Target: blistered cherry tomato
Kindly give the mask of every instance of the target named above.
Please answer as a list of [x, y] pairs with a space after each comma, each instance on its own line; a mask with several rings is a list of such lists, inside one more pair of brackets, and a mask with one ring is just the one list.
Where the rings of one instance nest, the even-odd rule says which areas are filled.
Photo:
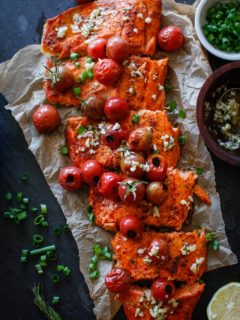
[[129, 288], [131, 284], [131, 275], [129, 271], [128, 270], [117, 267], [115, 267], [106, 275], [105, 280], [105, 284], [109, 291], [113, 292], [114, 293], [121, 293], [129, 289]]
[[89, 43], [87, 48], [87, 52], [89, 56], [96, 60], [99, 59], [104, 59], [106, 56], [106, 48], [107, 40], [102, 38], [97, 38]]
[[34, 125], [39, 132], [40, 133], [50, 132], [56, 128], [60, 123], [60, 118], [58, 110], [54, 107], [52, 105], [42, 104], [37, 107], [32, 116], [32, 120]]
[[118, 197], [118, 190], [119, 184], [121, 181], [121, 179], [119, 175], [115, 173], [111, 172], [105, 172], [107, 173], [103, 173], [100, 179], [99, 184], [99, 190], [102, 195], [113, 200], [116, 200]]
[[92, 120], [100, 120], [104, 114], [104, 107], [106, 100], [101, 97], [99, 97], [95, 95], [89, 97], [83, 102], [82, 107], [82, 111], [85, 116]]
[[88, 160], [83, 164], [81, 168], [83, 181], [89, 185], [96, 185], [98, 182], [100, 178], [103, 173], [103, 168], [101, 164], [98, 161], [94, 160]]
[[140, 237], [143, 231], [143, 224], [141, 220], [138, 217], [134, 216], [127, 216], [123, 218], [122, 218], [120, 222], [119, 228], [121, 233], [125, 236], [129, 238], [135, 238]]
[[173, 282], [165, 280], [166, 279], [155, 279], [157, 280], [153, 281], [151, 288], [152, 294], [155, 299], [159, 301], [168, 301], [173, 295], [175, 291], [175, 286]]
[[169, 52], [181, 49], [183, 46], [184, 41], [184, 37], [182, 32], [181, 29], [175, 26], [167, 26], [160, 31], [158, 35], [158, 43], [161, 49]]
[[63, 188], [69, 191], [75, 191], [79, 189], [81, 187], [82, 183], [81, 170], [77, 167], [72, 166], [68, 166], [66, 167], [61, 169], [58, 177], [59, 183]]
[[138, 128], [132, 131], [129, 137], [129, 141], [130, 149], [139, 152], [143, 152], [152, 149], [152, 129], [145, 127], [141, 128]]
[[126, 203], [131, 203], [135, 202], [135, 203], [140, 201], [144, 198], [145, 192], [145, 186], [143, 182], [134, 178], [125, 178], [119, 185], [118, 190], [119, 196], [122, 201]]
[[57, 91], [63, 92], [69, 89], [73, 86], [74, 82], [73, 76], [72, 75], [69, 69], [62, 65], [58, 66], [55, 66], [50, 69], [51, 71], [49, 75], [51, 77], [52, 83], [53, 88]]
[[119, 147], [123, 140], [127, 140], [128, 136], [128, 132], [127, 131], [122, 129], [114, 130], [111, 128], [106, 131], [106, 134], [102, 135], [102, 143], [108, 146], [112, 149], [115, 149]]
[[147, 185], [146, 192], [147, 200], [153, 204], [154, 205], [158, 205], [162, 203], [166, 197], [167, 195], [167, 193], [162, 183], [158, 181], [154, 181], [156, 182], [152, 182]]
[[129, 114], [129, 106], [127, 102], [123, 99], [115, 97], [108, 99], [104, 107], [104, 111], [107, 118], [111, 121], [120, 121], [125, 119]]
[[107, 56], [112, 59], [118, 62], [121, 62], [125, 60], [130, 54], [130, 46], [128, 40], [122, 38], [118, 36], [117, 36], [110, 38], [107, 43], [106, 50]]
[[144, 173], [143, 167], [145, 164], [145, 160], [141, 155], [134, 152], [131, 152], [130, 154], [121, 158], [120, 163], [121, 172], [131, 177], [138, 178], [140, 178]]
[[148, 166], [149, 164], [150, 169], [147, 173], [147, 178], [152, 181], [163, 181], [166, 175], [167, 169], [167, 163], [164, 157], [160, 155], [156, 154], [152, 154], [154, 155], [149, 156], [147, 160]]
[[96, 79], [97, 80], [102, 84], [106, 85], [110, 85], [117, 81], [121, 75], [121, 68], [114, 60], [110, 59], [102, 59], [97, 62], [94, 67], [94, 75]]
[[150, 258], [156, 260], [156, 261], [161, 260], [164, 262], [165, 259], [167, 254], [168, 248], [167, 242], [165, 240], [161, 239], [156, 239], [152, 241], [148, 249], [148, 254]]

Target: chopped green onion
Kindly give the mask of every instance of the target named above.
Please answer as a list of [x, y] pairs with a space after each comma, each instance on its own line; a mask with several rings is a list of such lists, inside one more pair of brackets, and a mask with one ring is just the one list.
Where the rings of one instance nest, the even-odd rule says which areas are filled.
[[23, 211], [19, 213], [15, 216], [15, 222], [18, 223], [19, 223], [27, 218], [27, 214], [26, 211]]
[[34, 213], [38, 212], [38, 208], [34, 207], [32, 207], [31, 210], [32, 213]]
[[73, 51], [70, 55], [70, 59], [73, 60], [77, 60], [79, 58], [79, 54], [74, 52]]
[[178, 142], [182, 145], [184, 145], [185, 144], [187, 139], [186, 135], [181, 135], [178, 140], [180, 141]]
[[220, 246], [219, 241], [215, 239], [213, 242], [213, 245], [212, 246], [214, 251], [218, 251]]
[[214, 234], [211, 232], [207, 233], [206, 234], [206, 241], [208, 242], [212, 242], [214, 238]]
[[75, 62], [75, 66], [76, 68], [80, 68], [80, 62]]
[[86, 129], [84, 126], [80, 126], [77, 131], [79, 135], [81, 135], [85, 133]]
[[18, 195], [16, 197], [19, 204], [22, 202], [23, 198], [23, 194], [24, 193], [20, 192], [16, 194]]
[[44, 240], [43, 236], [39, 235], [40, 234], [35, 234], [33, 237], [33, 241], [37, 243], [42, 243]]
[[13, 197], [12, 195], [13, 194], [9, 192], [7, 193], [6, 193], [4, 197], [7, 202], [11, 201]]
[[29, 198], [25, 197], [22, 199], [22, 201], [25, 205], [29, 204]]
[[91, 258], [91, 262], [95, 264], [98, 262], [98, 256], [94, 255], [96, 256], [94, 256]]
[[199, 167], [195, 169], [197, 170], [196, 171], [197, 175], [199, 175], [203, 174], [204, 170], [205, 169]]
[[40, 261], [43, 262], [47, 262], [47, 256], [46, 255], [42, 255], [41, 257], [40, 255]]
[[134, 124], [138, 124], [139, 123], [140, 115], [136, 114], [132, 117], [132, 123]]
[[58, 274], [52, 274], [51, 277], [52, 283], [59, 283], [60, 282], [60, 278]]
[[171, 100], [167, 105], [167, 109], [169, 112], [173, 112], [176, 108], [177, 105], [175, 101], [173, 100]]
[[70, 231], [69, 225], [67, 224], [66, 223], [63, 227], [63, 229], [65, 233], [69, 233]]
[[61, 151], [61, 155], [66, 156], [70, 155], [69, 154], [69, 150], [67, 146], [62, 146], [60, 150]]
[[185, 110], [181, 109], [179, 109], [178, 112], [178, 117], [184, 119], [186, 117], [186, 113]]
[[92, 262], [90, 262], [89, 266], [89, 270], [92, 271], [98, 270], [97, 269], [97, 264]]
[[93, 61], [92, 57], [86, 57], [86, 63], [92, 63]]
[[43, 215], [38, 215], [34, 220], [34, 225], [38, 225], [42, 224], [42, 223], [44, 220], [45, 219]]
[[69, 276], [71, 272], [71, 270], [67, 267], [65, 266], [64, 270], [63, 268], [63, 273], [65, 276]]
[[21, 252], [21, 254], [20, 261], [23, 262], [27, 262], [29, 250], [27, 250], [23, 249]]
[[48, 251], [47, 253], [47, 257], [49, 261], [53, 261], [57, 260], [58, 257], [56, 253], [51, 251]]
[[44, 272], [41, 265], [40, 264], [36, 264], [35, 267], [36, 269], [38, 274], [43, 274]]
[[91, 223], [93, 223], [95, 220], [95, 216], [93, 210], [93, 208], [89, 205], [87, 209], [88, 213], [88, 218]]
[[11, 218], [11, 213], [9, 211], [5, 211], [7, 212], [4, 212], [4, 217], [7, 218]]
[[99, 244], [95, 244], [93, 248], [93, 250], [96, 256], [101, 256], [102, 254], [102, 249], [100, 245]]
[[27, 208], [25, 204], [21, 203], [19, 206], [20, 209], [24, 211], [25, 209], [26, 211], [26, 207]]
[[164, 90], [168, 92], [173, 90], [176, 88], [170, 85], [166, 84], [164, 87]]
[[62, 272], [64, 270], [65, 266], [63, 265], [57, 265], [57, 269], [56, 267], [57, 272]]
[[112, 254], [109, 252], [105, 252], [104, 254], [104, 258], [107, 260], [112, 261]]
[[57, 251], [56, 250], [56, 246], [54, 245], [51, 245], [37, 249], [33, 250], [30, 251], [30, 255], [35, 255], [45, 253], [47, 253], [47, 256], [49, 252]]
[[40, 204], [40, 209], [42, 214], [46, 214], [47, 212], [47, 205], [45, 204]]
[[99, 278], [100, 274], [99, 270], [96, 270], [94, 271], [89, 274], [89, 278], [93, 280], [95, 280]]
[[58, 296], [53, 296], [52, 299], [52, 304], [58, 304], [60, 301], [60, 297]]
[[61, 229], [59, 226], [56, 226], [54, 229], [54, 234], [58, 236], [59, 235], [60, 235], [62, 230]]
[[81, 88], [79, 87], [74, 87], [72, 90], [72, 91], [74, 95], [75, 96], [79, 96], [81, 92]]
[[23, 182], [27, 182], [29, 179], [28, 175], [26, 173], [22, 173], [21, 175], [20, 173], [20, 178]]
[[41, 222], [41, 226], [44, 227], [48, 227], [48, 222], [44, 220], [44, 221]]

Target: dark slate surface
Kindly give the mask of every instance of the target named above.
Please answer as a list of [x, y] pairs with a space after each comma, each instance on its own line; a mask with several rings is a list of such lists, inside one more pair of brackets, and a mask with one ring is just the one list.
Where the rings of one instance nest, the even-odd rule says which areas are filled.
[[[64, 216], [56, 200], [51, 193], [40, 169], [32, 154], [28, 151], [26, 142], [18, 125], [9, 112], [3, 108], [7, 101], [0, 95], [0, 208], [2, 213], [6, 208], [6, 204], [2, 199], [3, 194], [9, 190], [13, 192], [23, 191], [30, 197], [32, 204], [47, 203], [49, 208], [49, 218], [50, 228], [44, 231], [46, 245], [55, 241], [60, 251], [59, 261], [71, 267], [73, 273], [67, 282], [64, 278], [60, 285], [52, 285], [49, 279], [51, 270], [43, 277], [37, 277], [32, 263], [22, 266], [19, 262], [19, 252], [24, 247], [31, 247], [31, 234], [38, 232], [30, 219], [19, 226], [10, 221], [6, 221], [0, 214], [0, 230], [1, 234], [0, 249], [0, 320], [39, 320], [44, 318], [38, 312], [32, 302], [32, 296], [29, 288], [35, 281], [42, 281], [46, 298], [50, 299], [52, 295], [59, 294], [62, 298], [62, 303], [57, 308], [61, 313], [63, 320], [90, 320], [95, 318], [92, 312], [92, 304], [88, 291], [78, 267], [79, 259], [76, 245], [71, 234], [66, 234], [57, 239], [52, 232], [52, 227], [65, 222]], [[0, 0], [0, 62], [9, 59], [19, 49], [29, 44], [40, 42], [42, 27], [45, 20], [74, 5], [74, 0], [43, 0], [39, 1], [27, 0]], [[232, 167], [213, 157], [216, 173], [217, 190], [220, 194], [227, 235], [233, 250], [240, 257], [239, 249], [240, 237], [240, 169]], [[233, 266], [207, 273], [204, 277], [207, 283], [206, 291], [203, 295], [194, 315], [193, 320], [206, 320], [206, 307], [213, 293], [221, 286], [231, 281], [239, 281], [239, 265]], [[24, 184], [18, 179], [21, 172], [27, 172], [31, 178], [28, 184]], [[219, 67], [226, 62], [210, 57], [210, 61], [213, 68]], [[115, 319], [120, 320], [125, 319], [121, 309]], [[192, 4], [192, 0], [186, 1]]]

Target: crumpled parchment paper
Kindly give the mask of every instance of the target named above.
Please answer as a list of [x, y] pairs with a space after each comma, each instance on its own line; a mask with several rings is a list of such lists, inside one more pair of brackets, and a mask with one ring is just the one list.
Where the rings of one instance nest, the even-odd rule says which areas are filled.
[[[60, 155], [59, 148], [65, 144], [64, 130], [67, 118], [74, 115], [79, 115], [79, 111], [75, 108], [60, 108], [62, 124], [54, 133], [47, 135], [39, 135], [31, 122], [31, 118], [35, 105], [45, 102], [45, 95], [42, 88], [42, 82], [44, 70], [42, 66], [46, 59], [41, 53], [39, 45], [31, 45], [17, 52], [11, 60], [0, 64], [0, 91], [10, 103], [5, 107], [10, 110], [22, 128], [30, 149], [35, 156], [53, 193], [60, 204], [78, 246], [80, 259], [80, 268], [84, 276], [95, 304], [95, 313], [98, 320], [106, 320], [111, 319], [118, 309], [120, 305], [111, 299], [104, 285], [104, 276], [112, 267], [112, 262], [100, 262], [100, 278], [93, 282], [88, 278], [88, 266], [92, 253], [92, 247], [97, 241], [102, 245], [109, 245], [112, 235], [96, 226], [89, 223], [87, 215], [87, 192], [71, 193], [65, 192], [59, 185], [57, 181], [59, 168], [67, 165], [69, 161]], [[210, 251], [208, 255], [208, 266], [210, 270], [233, 264], [237, 262], [235, 255], [231, 252], [225, 233], [220, 204], [220, 200], [215, 188], [215, 181], [214, 168], [209, 154], [200, 136], [196, 121], [196, 102], [199, 90], [211, 72], [208, 62], [202, 51], [196, 36], [191, 19], [194, 15], [194, 6], [180, 5], [171, 0], [164, 0], [163, 25], [174, 24], [179, 26], [183, 31], [186, 39], [184, 49], [176, 53], [168, 54], [170, 58], [169, 83], [179, 89], [167, 95], [167, 102], [173, 97], [186, 112], [186, 118], [178, 121], [181, 130], [188, 138], [183, 150], [179, 167], [183, 169], [194, 169], [198, 167], [204, 167], [204, 172], [199, 178], [199, 183], [211, 196], [213, 206], [209, 207], [195, 200], [195, 208], [191, 228], [198, 224], [215, 233], [216, 237], [220, 242], [220, 252]]]

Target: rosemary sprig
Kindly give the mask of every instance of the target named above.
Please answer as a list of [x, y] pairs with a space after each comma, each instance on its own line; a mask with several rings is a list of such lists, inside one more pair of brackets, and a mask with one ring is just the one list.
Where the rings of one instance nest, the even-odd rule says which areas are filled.
[[42, 293], [41, 292], [40, 284], [35, 284], [33, 288], [32, 287], [32, 291], [34, 295], [34, 303], [37, 307], [48, 320], [62, 320], [62, 319], [59, 313], [56, 312], [44, 299], [44, 297]]

